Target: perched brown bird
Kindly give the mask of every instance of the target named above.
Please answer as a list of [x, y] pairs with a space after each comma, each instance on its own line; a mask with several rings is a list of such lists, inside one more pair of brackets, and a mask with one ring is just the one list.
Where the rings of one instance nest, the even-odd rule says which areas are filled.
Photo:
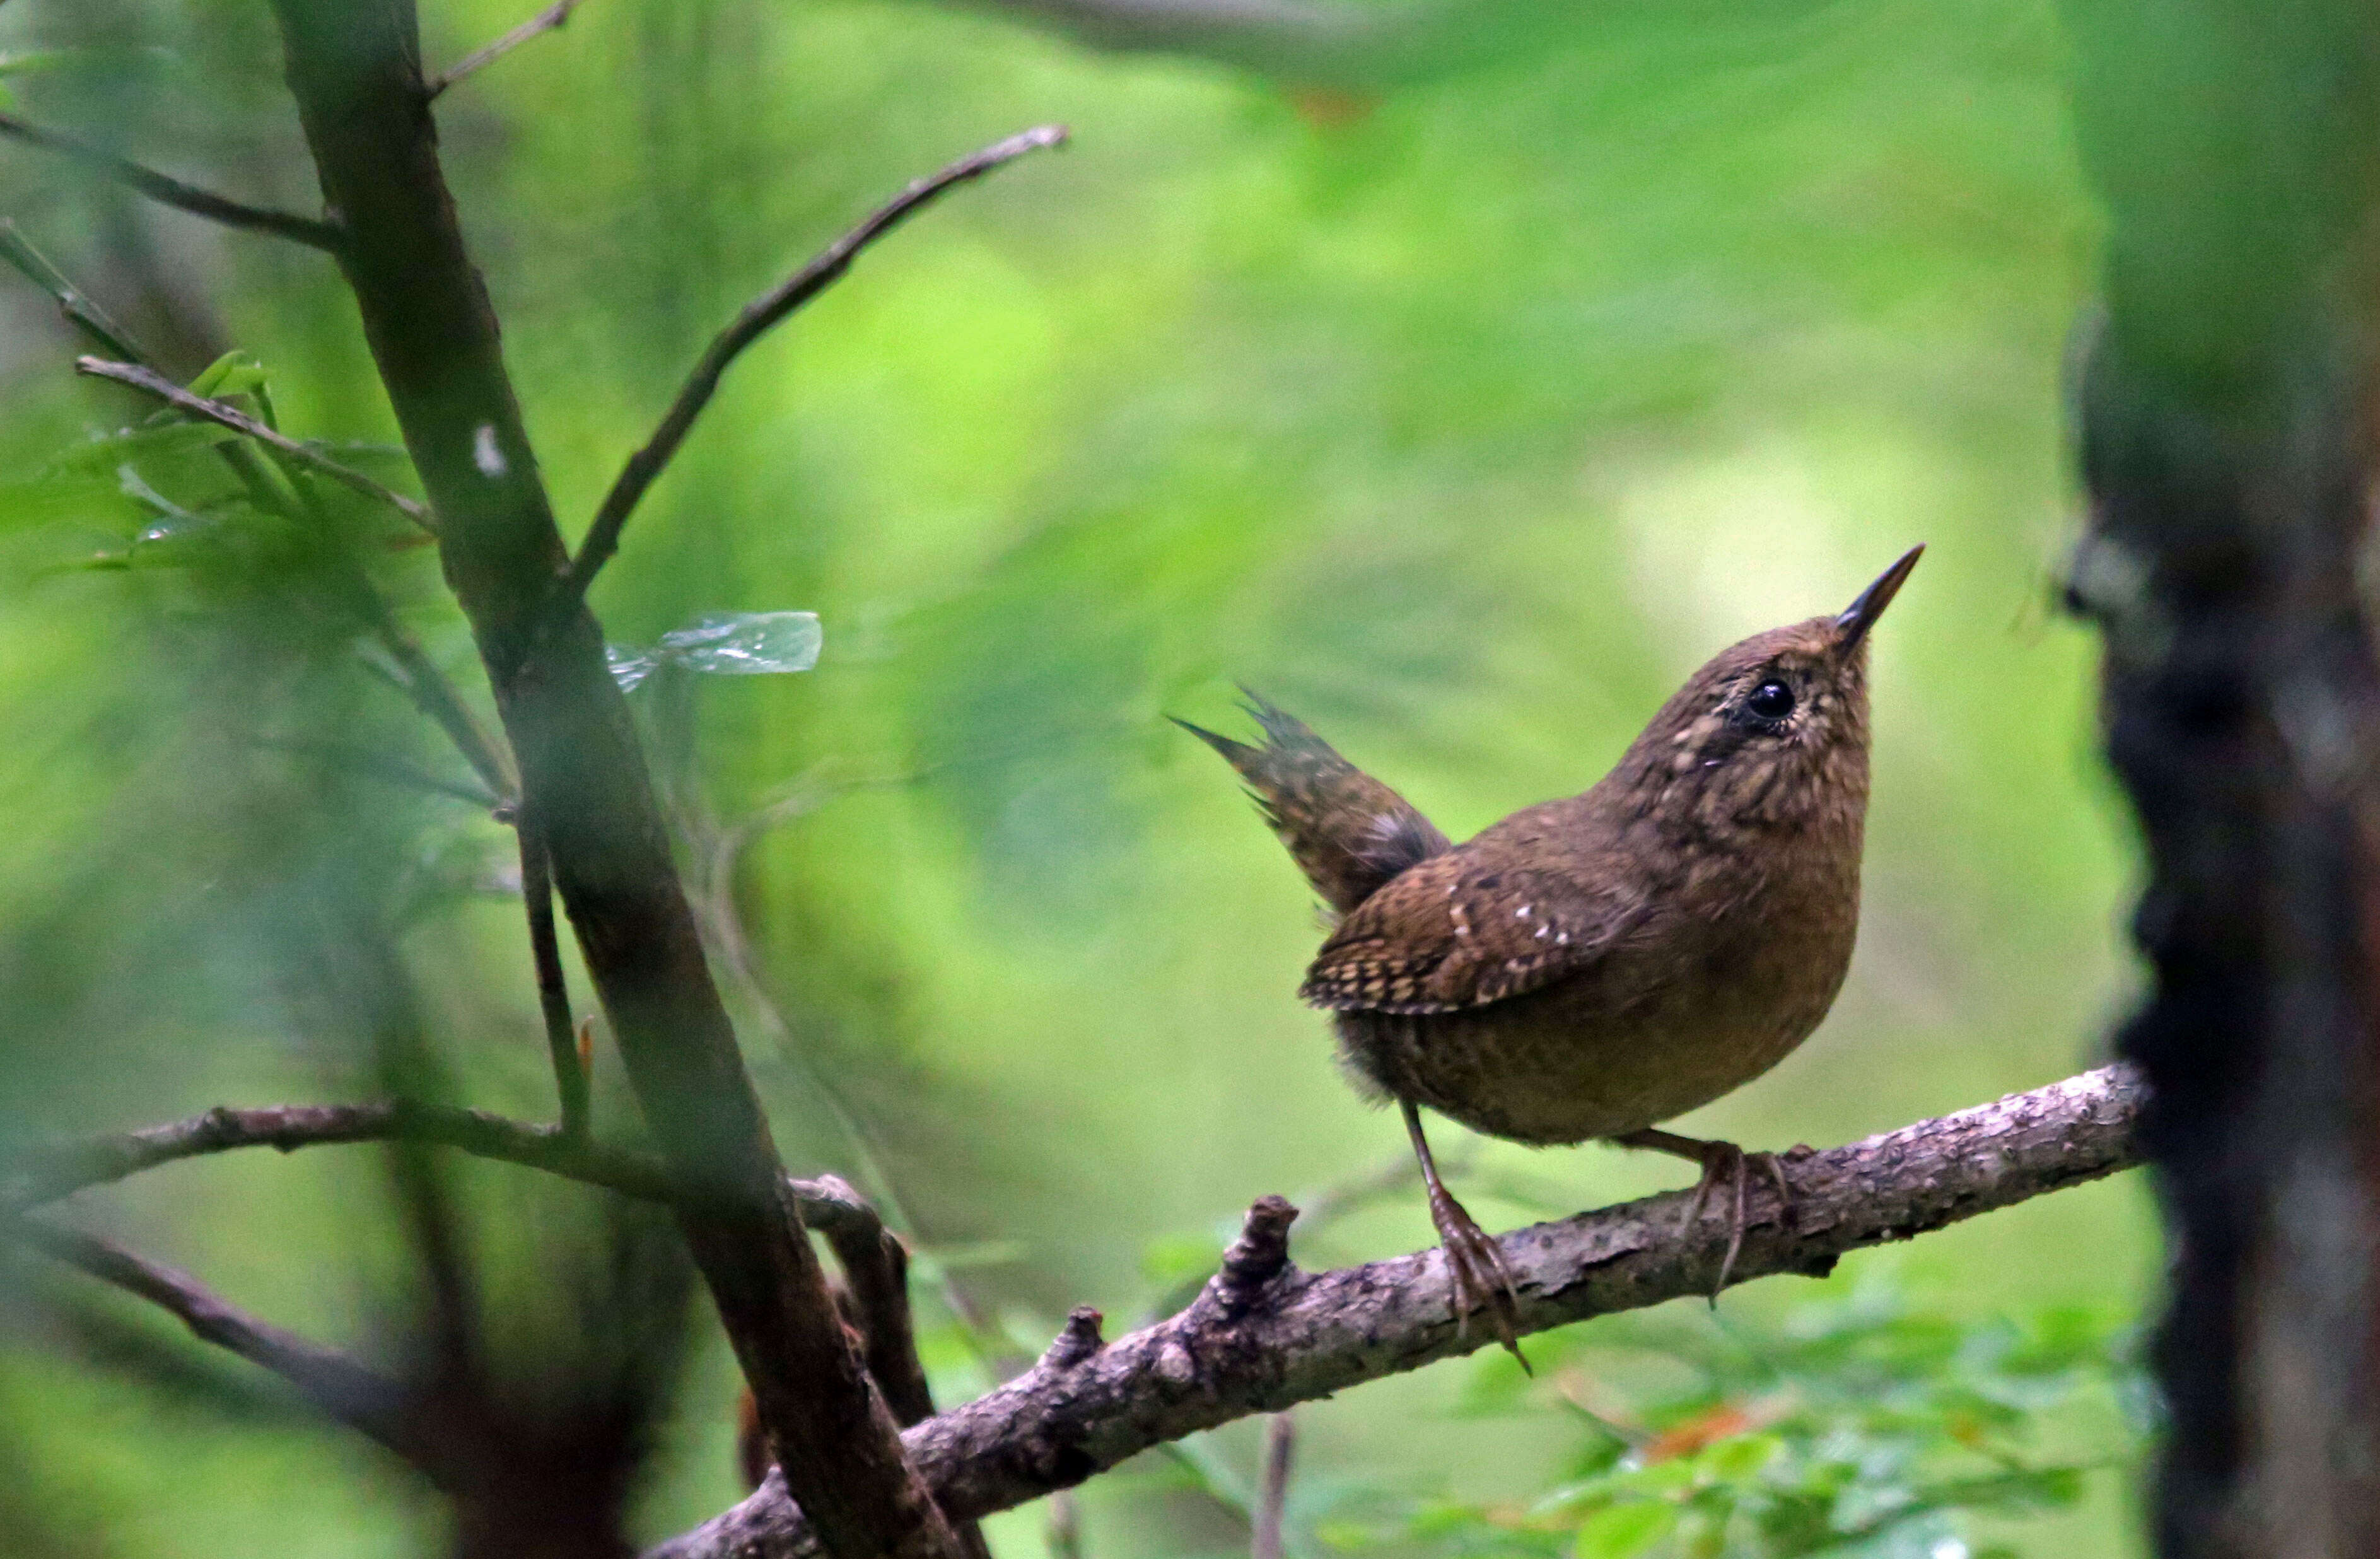
[[1186, 725], [1231, 762], [1337, 920], [1299, 991], [1305, 1003], [1334, 1013], [1342, 1061], [1364, 1092], [1400, 1103], [1447, 1256], [1458, 1322], [1488, 1302], [1500, 1337], [1512, 1346], [1512, 1282], [1499, 1251], [1439, 1179], [1417, 1112], [1424, 1105], [1488, 1135], [1537, 1146], [1599, 1139], [1692, 1158], [1704, 1167], [1687, 1221], [1698, 1219], [1714, 1187], [1732, 1178], [1735, 1223], [1718, 1282], [1722, 1286], [1742, 1237], [1750, 1163], [1791, 1194], [1776, 1156], [1652, 1129], [1767, 1072], [1816, 1028], [1840, 991], [1853, 947], [1869, 769], [1867, 636], [1924, 551], [1907, 552], [1841, 613], [1771, 630], [1728, 648], [1696, 672], [1591, 790], [1520, 810], [1458, 847], [1396, 792], [1354, 767], [1300, 722], [1252, 694], [1250, 709], [1267, 739], [1257, 748]]

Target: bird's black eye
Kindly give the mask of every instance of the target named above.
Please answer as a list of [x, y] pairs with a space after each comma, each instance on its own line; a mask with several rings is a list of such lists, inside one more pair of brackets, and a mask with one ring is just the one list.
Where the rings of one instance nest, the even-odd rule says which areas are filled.
[[1760, 683], [1747, 699], [1746, 707], [1750, 713], [1764, 720], [1779, 721], [1790, 715], [1796, 704], [1792, 688], [1781, 679], [1770, 678]]

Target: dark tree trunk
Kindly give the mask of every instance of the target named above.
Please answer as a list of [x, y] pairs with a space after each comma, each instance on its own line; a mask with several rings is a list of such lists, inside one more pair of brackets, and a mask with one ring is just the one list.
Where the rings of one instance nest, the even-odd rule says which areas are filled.
[[2082, 144], [2110, 219], [2105, 318], [2091, 328], [2076, 412], [2093, 515], [2071, 575], [2074, 603], [2104, 625], [2107, 744], [2141, 821], [2151, 871], [2134, 925], [2156, 984], [2119, 1039], [2154, 1089], [2143, 1129], [2172, 1242], [2172, 1294], [2154, 1357], [2172, 1413], [2155, 1486], [2155, 1542], [2167, 1559], [2380, 1553], [2380, 1404], [2374, 1255], [2380, 1223], [2380, 1082], [2374, 957], [2380, 937], [2374, 773], [2380, 686], [2358, 574], [2373, 493], [2372, 177], [2379, 18], [2361, 6], [2072, 3]]

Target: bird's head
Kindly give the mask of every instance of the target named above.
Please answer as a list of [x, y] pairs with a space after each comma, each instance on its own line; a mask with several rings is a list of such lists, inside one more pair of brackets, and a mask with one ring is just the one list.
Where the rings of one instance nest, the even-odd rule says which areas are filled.
[[1923, 545], [1906, 552], [1840, 614], [1819, 616], [1754, 636], [1718, 653], [1696, 672], [1652, 721], [1622, 763], [1640, 803], [1708, 826], [1803, 827], [1848, 809], [1853, 821], [1864, 809], [1867, 786], [1868, 714], [1866, 672], [1869, 632], [1918, 562]]

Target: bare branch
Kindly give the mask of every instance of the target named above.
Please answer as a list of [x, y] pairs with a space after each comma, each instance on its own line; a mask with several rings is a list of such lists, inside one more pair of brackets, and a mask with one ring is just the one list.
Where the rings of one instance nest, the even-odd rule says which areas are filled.
[[[1483, 1327], [1457, 1337], [1440, 1251], [1309, 1275], [1288, 1263], [1281, 1239], [1287, 1210], [1271, 1198], [1251, 1212], [1249, 1229], [1208, 1289], [1184, 1311], [1086, 1356], [1048, 1359], [1007, 1386], [909, 1430], [905, 1440], [940, 1503], [955, 1518], [978, 1517], [1076, 1484], [1147, 1449], [1252, 1414], [1269, 1413], [1495, 1343]], [[2145, 1090], [2128, 1068], [2111, 1067], [1790, 1163], [1796, 1196], [1792, 1225], [1782, 1224], [1773, 1193], [1761, 1197], [1733, 1274], [1736, 1283], [1779, 1273], [1821, 1274], [1852, 1249], [1905, 1238], [2138, 1163], [2134, 1128]], [[1519, 1330], [1526, 1333], [1708, 1291], [1730, 1241], [1723, 1218], [1679, 1230], [1687, 1193], [1676, 1192], [1511, 1233], [1499, 1242], [1520, 1284]], [[650, 1553], [646, 1559], [783, 1559], [815, 1552], [807, 1525], [774, 1480], [740, 1505]]]
[[671, 1183], [660, 1160], [626, 1150], [569, 1140], [556, 1130], [473, 1110], [397, 1102], [357, 1104], [290, 1105], [242, 1109], [218, 1108], [186, 1119], [133, 1131], [26, 1149], [0, 1165], [0, 1215], [18, 1212], [180, 1160], [249, 1148], [270, 1147], [286, 1152], [304, 1147], [409, 1139], [443, 1145], [480, 1157], [511, 1163], [650, 1200], [671, 1200]]
[[116, 357], [144, 361], [146, 356], [126, 331], [71, 283], [64, 274], [23, 237], [12, 219], [0, 219], [0, 259], [55, 298], [61, 315]]
[[778, 286], [749, 303], [706, 349], [650, 439], [629, 458], [603, 502], [562, 584], [564, 602], [581, 600], [593, 578], [617, 549], [620, 533], [635, 506], [679, 447], [736, 356], [845, 273], [861, 250], [945, 192], [1033, 151], [1064, 144], [1068, 132], [1063, 126], [1045, 125], [1014, 135], [915, 182]]
[[514, 821], [519, 853], [521, 883], [542, 1021], [558, 1090], [561, 1134], [566, 1139], [582, 1139], [589, 1136], [589, 1078], [578, 1054], [565, 974], [560, 956], [553, 909], [549, 858], [530, 809], [524, 803], [517, 807]]
[[193, 394], [163, 374], [145, 366], [85, 356], [76, 359], [78, 372], [122, 384], [164, 401], [185, 413], [227, 427], [275, 450], [328, 479], [396, 510], [426, 532], [435, 536], [438, 527], [429, 507], [275, 430], [225, 403]]
[[330, 223], [275, 211], [249, 206], [185, 183], [76, 139], [29, 123], [11, 115], [0, 114], [0, 133], [82, 164], [151, 199], [225, 225], [285, 238], [336, 256], [343, 250], [345, 235]]
[[31, 1219], [8, 1219], [1, 1228], [49, 1256], [158, 1306], [183, 1321], [197, 1337], [228, 1350], [288, 1382], [316, 1410], [367, 1435], [433, 1478], [441, 1462], [410, 1421], [405, 1388], [343, 1354], [298, 1337], [228, 1304], [184, 1273], [151, 1261], [110, 1241]]
[[[396, 1102], [358, 1104], [271, 1106], [243, 1109], [220, 1107], [185, 1119], [132, 1131], [29, 1148], [0, 1163], [0, 1217], [17, 1214], [86, 1189], [184, 1160], [249, 1148], [270, 1147], [285, 1153], [308, 1147], [408, 1139], [441, 1145], [475, 1156], [524, 1166], [644, 1200], [668, 1203], [674, 1197], [667, 1168], [661, 1159], [634, 1151], [565, 1138], [559, 1131], [475, 1110]], [[807, 1224], [837, 1242], [883, 1229], [876, 1212], [844, 1181], [831, 1175], [813, 1181], [784, 1181]]]
[[433, 100], [456, 83], [539, 36], [566, 25], [571, 14], [585, 0], [555, 0], [554, 4], [457, 62], [446, 71], [431, 79], [427, 85], [427, 95]]

